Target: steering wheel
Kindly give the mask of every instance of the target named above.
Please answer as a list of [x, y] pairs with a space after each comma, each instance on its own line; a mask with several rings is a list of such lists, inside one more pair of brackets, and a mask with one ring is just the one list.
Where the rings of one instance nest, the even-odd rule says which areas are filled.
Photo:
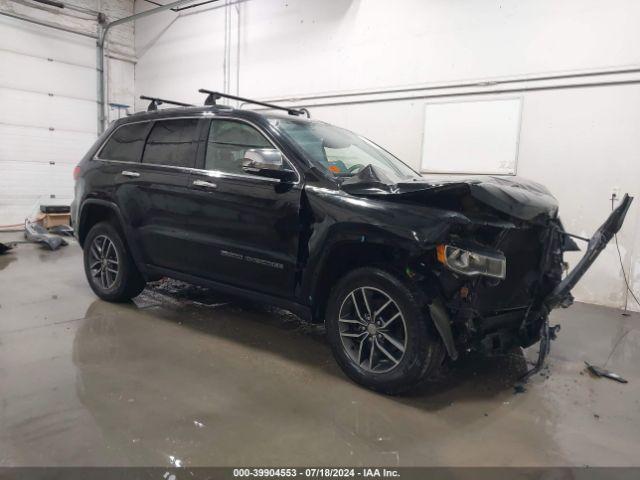
[[357, 164], [348, 168], [348, 173], [353, 173], [362, 169], [365, 167], [363, 164]]

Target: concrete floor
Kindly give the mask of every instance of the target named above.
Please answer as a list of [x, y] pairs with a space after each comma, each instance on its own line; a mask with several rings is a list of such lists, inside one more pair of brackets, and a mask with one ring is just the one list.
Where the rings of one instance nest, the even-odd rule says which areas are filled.
[[[320, 327], [302, 324], [296, 318], [281, 311], [220, 298], [214, 294], [173, 284], [147, 289], [133, 304], [117, 305], [98, 301], [85, 282], [79, 247], [74, 243], [53, 253], [32, 245], [19, 245], [12, 254], [0, 256], [0, 466], [67, 465], [389, 465], [520, 465], [640, 465], [640, 315], [622, 317], [620, 311], [582, 304], [553, 313], [553, 321], [563, 324], [558, 341], [554, 342], [548, 370], [531, 381], [523, 394], [514, 394], [513, 381], [526, 370], [526, 357], [520, 352], [496, 358], [469, 357], [445, 369], [439, 380], [408, 397], [385, 397], [357, 387], [337, 369]], [[607, 366], [630, 380], [626, 385], [584, 373], [584, 359], [601, 365], [608, 360]], [[524, 354], [534, 358], [535, 347]]]

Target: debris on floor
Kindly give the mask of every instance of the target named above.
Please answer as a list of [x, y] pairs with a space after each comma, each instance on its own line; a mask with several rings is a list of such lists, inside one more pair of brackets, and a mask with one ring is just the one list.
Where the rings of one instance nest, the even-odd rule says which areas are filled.
[[628, 381], [619, 375], [615, 373], [600, 367], [590, 364], [585, 361], [585, 365], [587, 366], [587, 370], [592, 374], [597, 377], [603, 377], [611, 379], [620, 383], [628, 383]]
[[211, 307], [220, 306], [227, 303], [228, 299], [219, 293], [207, 288], [168, 278], [164, 278], [147, 284], [147, 290], [159, 294], [167, 296], [179, 301]]
[[48, 228], [50, 234], [73, 237], [74, 232], [73, 228], [68, 225], [62, 224], [60, 225], [56, 225], [52, 227]]
[[66, 240], [62, 237], [50, 234], [43, 225], [27, 220], [25, 223], [25, 238], [30, 242], [39, 243], [53, 251], [68, 244]]
[[13, 249], [14, 245], [13, 243], [9, 243], [7, 244], [0, 242], [0, 254], [3, 254], [12, 249]]
[[521, 383], [518, 383], [514, 385], [514, 394], [519, 394], [524, 393], [527, 391], [525, 386]]

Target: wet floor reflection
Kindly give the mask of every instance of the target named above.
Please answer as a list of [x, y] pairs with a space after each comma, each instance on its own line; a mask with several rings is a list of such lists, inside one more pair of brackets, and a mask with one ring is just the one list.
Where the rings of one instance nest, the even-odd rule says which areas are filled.
[[[409, 395], [387, 398], [354, 385], [336, 366], [321, 327], [304, 323], [289, 313], [172, 282], [153, 284], [131, 304], [111, 304], [96, 300], [83, 277], [81, 251], [75, 244], [51, 253], [32, 245], [21, 245], [16, 254], [0, 256], [0, 304], [0, 465], [408, 465], [634, 465], [638, 463], [637, 445], [640, 440], [640, 316], [621, 317], [619, 311], [579, 303], [568, 309], [553, 311], [553, 323], [562, 323], [562, 331], [552, 348], [548, 371], [533, 378], [524, 394], [514, 394], [512, 385], [527, 366], [520, 350], [494, 359], [471, 355], [445, 367], [437, 379]], [[605, 365], [631, 381], [627, 385], [583, 375], [584, 360]], [[534, 358], [535, 346], [525, 353]]]
[[[132, 464], [166, 464], [178, 461], [191, 465], [219, 463], [246, 464], [308, 463], [309, 448], [316, 464], [422, 464], [429, 456], [442, 456], [438, 437], [470, 422], [483, 421], [513, 395], [512, 384], [527, 368], [522, 352], [491, 358], [470, 356], [452, 366], [445, 366], [439, 378], [407, 396], [386, 397], [355, 386], [337, 369], [321, 326], [306, 324], [286, 311], [232, 299], [188, 286], [173, 284], [150, 288], [132, 305], [111, 305], [97, 300], [90, 306], [74, 340], [73, 359], [78, 371], [77, 396], [92, 414], [108, 442], [109, 449]], [[470, 410], [463, 408], [465, 404], [475, 406]]]

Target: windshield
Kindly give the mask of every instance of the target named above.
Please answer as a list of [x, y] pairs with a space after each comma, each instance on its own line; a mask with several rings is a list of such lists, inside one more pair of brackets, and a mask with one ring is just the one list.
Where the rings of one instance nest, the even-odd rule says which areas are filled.
[[369, 165], [382, 169], [390, 176], [399, 180], [419, 176], [416, 172], [401, 161], [372, 142], [345, 129], [319, 122], [311, 122], [278, 118], [272, 118], [268, 120], [291, 139], [319, 167], [329, 172], [336, 177], [350, 177], [356, 174]]

